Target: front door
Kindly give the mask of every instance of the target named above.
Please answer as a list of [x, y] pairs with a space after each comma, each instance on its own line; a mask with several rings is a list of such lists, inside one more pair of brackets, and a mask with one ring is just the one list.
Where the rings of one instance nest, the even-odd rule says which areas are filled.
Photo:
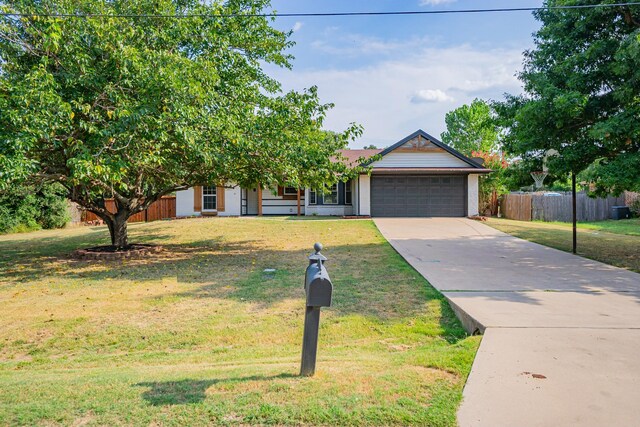
[[246, 201], [247, 205], [246, 215], [258, 215], [258, 194], [257, 187], [253, 187], [255, 188], [250, 188], [246, 189]]

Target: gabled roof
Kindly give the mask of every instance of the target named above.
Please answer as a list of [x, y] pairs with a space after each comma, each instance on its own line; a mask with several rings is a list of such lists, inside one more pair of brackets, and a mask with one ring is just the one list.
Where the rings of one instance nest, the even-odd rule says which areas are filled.
[[489, 171], [480, 164], [447, 145], [420, 129], [399, 141], [391, 146], [383, 150], [379, 153], [382, 157], [386, 155], [415, 138], [419, 136], [429, 141], [436, 146], [442, 149], [466, 163], [472, 168], [484, 171]]

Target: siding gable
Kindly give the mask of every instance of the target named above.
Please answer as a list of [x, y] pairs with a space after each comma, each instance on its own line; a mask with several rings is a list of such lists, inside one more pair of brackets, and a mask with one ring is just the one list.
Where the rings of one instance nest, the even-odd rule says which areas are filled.
[[375, 168], [443, 168], [470, 167], [467, 163], [452, 155], [443, 150], [438, 152], [398, 152], [394, 151], [386, 155], [381, 159], [371, 164]]
[[420, 152], [426, 152], [447, 153], [444, 149], [436, 145], [421, 135], [417, 135], [417, 136], [411, 139], [399, 147], [393, 150], [396, 152], [403, 152], [407, 153]]
[[482, 166], [470, 159], [433, 137], [421, 130], [419, 130], [395, 144], [383, 150], [380, 154], [383, 157], [379, 160], [370, 164], [374, 168], [464, 168], [482, 169]]

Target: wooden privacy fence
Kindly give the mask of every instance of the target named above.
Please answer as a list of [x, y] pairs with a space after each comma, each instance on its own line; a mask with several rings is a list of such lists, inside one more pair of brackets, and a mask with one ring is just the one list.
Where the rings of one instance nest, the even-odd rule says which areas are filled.
[[501, 212], [503, 217], [516, 220], [525, 221], [532, 221], [532, 194], [508, 194], [503, 197], [501, 205]]
[[[147, 222], [176, 217], [176, 196], [164, 196], [149, 206], [147, 210], [135, 214], [129, 218], [128, 222]], [[83, 217], [83, 222], [100, 221], [101, 219], [91, 212], [85, 211]], [[115, 212], [115, 201], [112, 199], [106, 199], [105, 202], [106, 208], [111, 212]]]
[[[503, 196], [501, 211], [503, 217], [516, 220], [529, 221], [535, 220], [568, 222], [572, 222], [572, 200], [571, 193], [553, 193], [557, 195], [545, 195], [541, 193], [514, 193]], [[577, 220], [582, 222], [589, 221], [596, 221], [609, 219], [611, 215], [611, 207], [625, 205], [625, 197], [589, 198], [585, 192], [579, 192], [577, 196]]]

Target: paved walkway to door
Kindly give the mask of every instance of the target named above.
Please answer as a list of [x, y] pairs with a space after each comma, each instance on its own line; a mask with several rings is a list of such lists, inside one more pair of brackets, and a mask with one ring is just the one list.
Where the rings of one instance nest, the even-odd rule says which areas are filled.
[[458, 414], [460, 426], [640, 426], [640, 275], [513, 237], [475, 221], [458, 218], [375, 219], [377, 227], [398, 252], [434, 286], [446, 296], [469, 331], [483, 332], [484, 336], [464, 391], [464, 400]]

